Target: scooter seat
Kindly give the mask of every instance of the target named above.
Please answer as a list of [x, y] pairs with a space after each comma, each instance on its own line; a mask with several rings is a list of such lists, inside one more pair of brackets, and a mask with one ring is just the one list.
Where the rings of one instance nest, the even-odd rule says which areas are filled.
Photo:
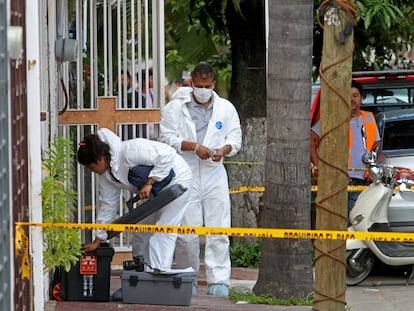
[[[414, 257], [414, 243], [401, 242], [395, 241], [373, 241], [374, 243], [383, 254], [390, 257]], [[387, 223], [377, 223], [372, 225], [368, 231], [371, 232], [392, 232], [392, 231]]]

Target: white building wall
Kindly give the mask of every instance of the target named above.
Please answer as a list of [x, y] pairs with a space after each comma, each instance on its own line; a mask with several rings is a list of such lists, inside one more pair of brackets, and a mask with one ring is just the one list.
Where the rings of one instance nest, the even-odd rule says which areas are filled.
[[[46, 53], [42, 53], [42, 39], [41, 34], [45, 33], [42, 26], [45, 22], [43, 18], [45, 17], [44, 11], [45, 7], [41, 0], [28, 0], [26, 3], [26, 46], [27, 64], [22, 64], [27, 66], [27, 91], [28, 105], [27, 109], [28, 117], [28, 135], [29, 179], [29, 218], [31, 222], [42, 222], [41, 181], [42, 172], [41, 167], [41, 155], [42, 137], [40, 115], [42, 104], [48, 100], [43, 96], [43, 82], [45, 77], [41, 75]], [[33, 293], [33, 310], [43, 310], [47, 287], [45, 285], [43, 273], [42, 232], [40, 227], [30, 227], [30, 251], [32, 266], [31, 276]]]

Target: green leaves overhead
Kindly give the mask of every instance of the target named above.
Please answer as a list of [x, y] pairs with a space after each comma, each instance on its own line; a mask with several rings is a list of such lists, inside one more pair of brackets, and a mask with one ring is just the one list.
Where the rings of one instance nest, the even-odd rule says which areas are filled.
[[360, 15], [364, 22], [365, 29], [368, 29], [374, 21], [375, 25], [378, 25], [387, 30], [391, 30], [391, 25], [393, 22], [397, 22], [399, 18], [404, 18], [404, 14], [399, 8], [392, 0], [368, 0], [364, 1], [355, 1], [360, 11]]
[[[225, 13], [227, 6], [232, 1], [222, 0], [207, 1], [193, 0], [189, 2], [173, 0], [168, 0], [165, 2], [166, 52], [166, 58], [167, 72], [169, 80], [173, 80], [176, 76], [180, 76], [183, 70], [190, 71], [194, 65], [201, 61], [206, 61], [213, 65], [219, 71], [229, 68], [231, 63], [230, 40], [226, 26]], [[221, 80], [221, 73], [216, 79]]]
[[[356, 0], [355, 2], [358, 8], [358, 18], [355, 24], [354, 31], [354, 35], [355, 49], [353, 59], [353, 71], [376, 70], [403, 68], [412, 68], [414, 63], [406, 57], [407, 52], [413, 48], [414, 42], [413, 34], [414, 16], [414, 2], [410, 0]], [[314, 44], [314, 64], [317, 69], [319, 66], [323, 41], [323, 31], [315, 19]], [[314, 0], [314, 7], [316, 11], [319, 7], [320, 1]]]

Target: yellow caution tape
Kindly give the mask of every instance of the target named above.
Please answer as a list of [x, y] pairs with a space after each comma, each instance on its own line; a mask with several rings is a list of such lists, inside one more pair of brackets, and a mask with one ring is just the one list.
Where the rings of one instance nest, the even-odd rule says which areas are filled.
[[[368, 187], [366, 186], [348, 186], [347, 189], [348, 192], [361, 192]], [[318, 191], [318, 187], [317, 185], [313, 185], [311, 188], [312, 193], [313, 192], [317, 192]]]
[[[63, 223], [40, 223], [16, 222], [16, 234], [15, 243], [17, 256], [23, 254], [22, 269], [22, 278], [30, 279], [30, 269], [28, 247], [28, 239], [23, 229], [23, 226], [34, 226], [46, 228], [59, 228], [85, 230], [100, 230], [124, 232], [145, 233], [163, 233], [186, 234], [209, 235], [222, 235], [244, 237], [259, 237], [272, 238], [295, 239], [315, 239], [346, 240], [348, 239], [359, 240], [394, 241], [403, 242], [414, 242], [414, 233], [392, 232], [359, 232], [332, 230], [309, 230], [287, 229], [265, 228], [229, 228], [207, 227], [173, 226], [165, 226], [137, 224], [93, 224]], [[24, 248], [24, 254], [21, 252]]]
[[232, 194], [244, 192], [263, 192], [265, 191], [265, 187], [261, 186], [244, 186], [237, 188], [229, 189], [229, 193]]
[[24, 279], [30, 279], [30, 273], [29, 252], [29, 247], [28, 238], [26, 235], [23, 227], [17, 223], [16, 222], [15, 243], [15, 253], [20, 256], [23, 255], [21, 269], [22, 269], [21, 278]]
[[[242, 186], [238, 188], [230, 188], [229, 191], [230, 194], [240, 193], [247, 192], [262, 192], [266, 191], [264, 186]], [[368, 187], [366, 186], [348, 186], [347, 191], [350, 192], [361, 192]], [[312, 193], [313, 192], [317, 192], [318, 190], [318, 186], [314, 184], [311, 188]]]
[[269, 228], [249, 228], [237, 227], [231, 228], [209, 227], [175, 226], [165, 226], [141, 224], [96, 224], [84, 223], [80, 224], [76, 223], [40, 223], [16, 222], [16, 228], [24, 226], [36, 226], [46, 228], [59, 228], [85, 230], [99, 230], [141, 233], [165, 233], [186, 234], [209, 235], [218, 235], [260, 237], [276, 238], [309, 239], [319, 239], [342, 240], [352, 239], [357, 240], [399, 241], [404, 242], [414, 242], [414, 233], [394, 232], [361, 232], [330, 230], [307, 230], [291, 229]]

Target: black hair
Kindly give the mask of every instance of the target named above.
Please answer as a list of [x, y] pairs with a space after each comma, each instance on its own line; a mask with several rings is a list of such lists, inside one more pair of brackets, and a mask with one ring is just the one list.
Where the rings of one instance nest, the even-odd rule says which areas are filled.
[[84, 137], [84, 140], [80, 142], [79, 147], [77, 153], [78, 162], [83, 165], [88, 166], [92, 163], [96, 163], [99, 157], [103, 156], [110, 160], [110, 149], [109, 145], [101, 141], [98, 135], [94, 134], [89, 134]]
[[183, 84], [183, 80], [181, 76], [177, 76], [174, 81], [174, 82], [179, 84], [182, 85]]
[[[126, 71], [128, 79], [129, 78], [131, 78], [131, 75], [129, 71]], [[121, 75], [124, 75], [124, 70], [121, 70]]]
[[195, 66], [191, 73], [191, 77], [194, 78], [198, 76], [203, 78], [212, 77], [214, 80], [214, 72], [212, 68], [212, 67], [205, 63], [199, 63], [199, 64]]
[[364, 99], [365, 95], [364, 97], [364, 91], [362, 85], [358, 81], [352, 80], [351, 87], [351, 88], [355, 88], [358, 89], [358, 90], [360, 94]]
[[[145, 68], [141, 70], [141, 78], [144, 83], [146, 80], [146, 70]], [[148, 71], [148, 78], [153, 77], [153, 72], [152, 68], [149, 68]], [[139, 74], [138, 72], [136, 73], [137, 79], [138, 81], [139, 79]]]

